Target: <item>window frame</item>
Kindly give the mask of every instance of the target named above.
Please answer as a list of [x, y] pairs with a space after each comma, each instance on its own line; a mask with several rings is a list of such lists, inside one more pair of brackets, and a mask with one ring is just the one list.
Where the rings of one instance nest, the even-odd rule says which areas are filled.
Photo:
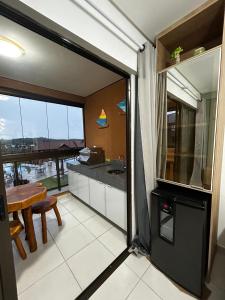
[[[84, 143], [84, 147], [87, 147], [86, 146], [86, 137], [85, 118], [85, 114], [84, 110], [85, 104], [70, 101], [61, 99], [57, 99], [52, 97], [48, 97], [38, 94], [34, 94], [27, 92], [23, 92], [12, 89], [1, 89], [0, 87], [0, 94], [10, 96], [19, 97], [17, 98], [22, 98], [49, 103], [58, 104], [68, 106], [81, 108], [82, 110], [83, 125]], [[73, 153], [82, 149], [83, 147], [77, 147], [79, 148], [68, 150], [58, 150], [58, 149], [42, 151], [38, 152], [23, 153], [13, 154], [2, 154], [2, 159], [4, 163], [7, 162], [20, 162], [27, 159], [27, 160], [47, 158], [46, 154], [47, 155], [54, 155], [55, 158], [66, 155], [67, 156]]]
[[[51, 149], [38, 152], [28, 152], [12, 154], [2, 154], [2, 163], [13, 163], [14, 165], [16, 181], [17, 183], [19, 182], [18, 169], [17, 163], [26, 161], [44, 159], [51, 158], [56, 161], [56, 171], [57, 175], [58, 191], [61, 191], [62, 187], [60, 179], [59, 171], [59, 161], [60, 157], [69, 157], [74, 156], [79, 154], [79, 152], [83, 147], [78, 147], [75, 149], [62, 150], [58, 149]], [[70, 101], [62, 99], [57, 99], [53, 97], [47, 97], [39, 94], [35, 94], [28, 92], [23, 92], [12, 89], [0, 89], [0, 94], [4, 95], [17, 97], [22, 98], [49, 103], [58, 104], [68, 106], [81, 108], [82, 110], [83, 125], [84, 145], [86, 148], [86, 139], [85, 118], [85, 114], [84, 110], [85, 104]]]

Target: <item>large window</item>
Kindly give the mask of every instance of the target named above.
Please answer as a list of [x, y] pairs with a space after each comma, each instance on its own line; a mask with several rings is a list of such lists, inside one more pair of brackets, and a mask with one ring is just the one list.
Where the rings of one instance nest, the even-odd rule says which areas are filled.
[[23, 136], [21, 120], [21, 113], [19, 99], [16, 97], [11, 97], [3, 95], [0, 95], [0, 137], [2, 144], [2, 150], [3, 154], [6, 153], [15, 153], [19, 151], [20, 147], [24, 146], [23, 145]]
[[22, 153], [43, 151], [52, 149], [63, 150], [79, 148], [84, 146], [83, 109], [79, 107], [70, 106], [27, 99], [3, 95], [0, 95], [0, 135], [2, 154]]

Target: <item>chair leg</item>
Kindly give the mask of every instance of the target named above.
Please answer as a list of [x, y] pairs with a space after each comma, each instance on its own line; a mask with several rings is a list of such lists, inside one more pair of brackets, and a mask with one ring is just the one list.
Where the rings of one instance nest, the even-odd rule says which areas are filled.
[[59, 212], [56, 203], [53, 207], [58, 223], [58, 226], [62, 226], [62, 220]]
[[19, 253], [22, 259], [26, 259], [27, 257], [27, 256], [22, 243], [20, 238], [18, 237], [20, 236], [17, 236], [13, 238], [13, 239], [15, 243]]
[[18, 213], [18, 211], [14, 211], [13, 214], [13, 220], [19, 220]]
[[23, 230], [24, 228], [24, 226], [20, 220], [18, 213], [18, 211], [14, 211], [13, 214], [13, 220], [16, 220], [20, 222], [22, 227]]
[[41, 214], [42, 230], [42, 239], [44, 244], [47, 243], [47, 229], [46, 218], [46, 214], [44, 213]]

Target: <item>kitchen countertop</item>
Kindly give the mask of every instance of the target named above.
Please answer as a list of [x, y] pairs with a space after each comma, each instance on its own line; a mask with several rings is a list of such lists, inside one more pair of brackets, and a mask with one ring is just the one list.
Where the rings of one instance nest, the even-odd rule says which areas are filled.
[[114, 175], [116, 174], [109, 174], [108, 172], [109, 170], [118, 169], [112, 164], [114, 163], [108, 163], [106, 162], [101, 164], [95, 165], [87, 165], [81, 164], [78, 162], [74, 162], [72, 163], [67, 163], [67, 167], [68, 169], [79, 173], [88, 177], [96, 180], [121, 190], [126, 191], [127, 189], [126, 183], [127, 175], [126, 171], [122, 174]]

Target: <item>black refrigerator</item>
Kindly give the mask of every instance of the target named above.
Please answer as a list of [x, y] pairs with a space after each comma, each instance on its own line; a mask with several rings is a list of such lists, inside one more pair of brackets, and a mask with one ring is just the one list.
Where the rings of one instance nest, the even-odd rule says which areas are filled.
[[207, 268], [209, 225], [210, 208], [211, 198], [210, 194], [192, 190], [187, 188], [170, 186], [169, 184], [160, 184], [158, 188], [153, 191], [151, 197], [151, 260], [153, 264], [165, 274], [188, 291], [201, 298]]

